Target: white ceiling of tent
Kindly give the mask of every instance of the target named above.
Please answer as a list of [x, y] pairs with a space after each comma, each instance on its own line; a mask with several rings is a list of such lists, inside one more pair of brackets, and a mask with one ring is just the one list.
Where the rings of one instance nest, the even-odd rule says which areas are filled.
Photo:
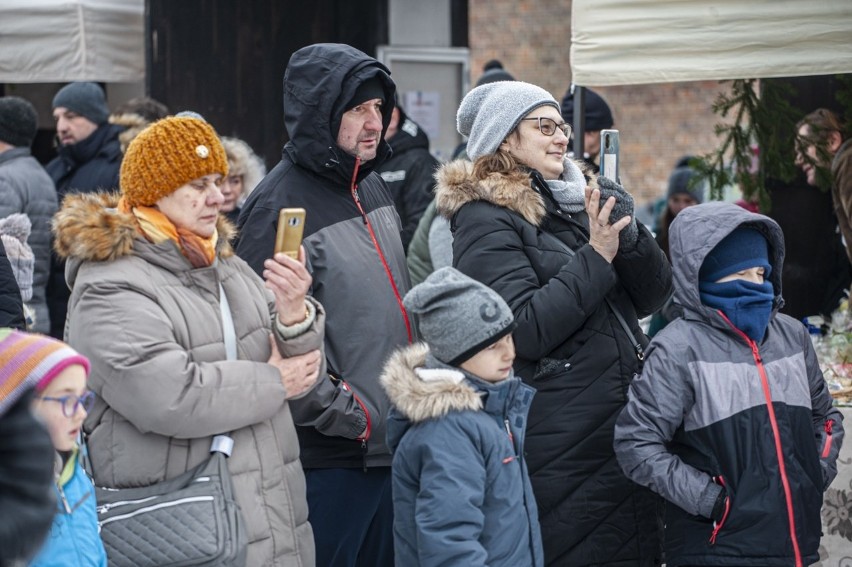
[[0, 82], [13, 83], [62, 82], [80, 80], [111, 82], [134, 82], [144, 79], [144, 0], [1, 0], [0, 5]]
[[571, 65], [575, 85], [601, 86], [744, 78], [784, 77], [852, 73], [852, 0], [572, 0]]

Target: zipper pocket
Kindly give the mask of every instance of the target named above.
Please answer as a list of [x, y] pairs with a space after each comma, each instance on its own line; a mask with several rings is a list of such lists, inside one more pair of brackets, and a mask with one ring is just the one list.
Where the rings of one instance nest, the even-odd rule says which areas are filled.
[[731, 509], [730, 496], [727, 492], [727, 486], [722, 475], [714, 478], [714, 481], [721, 486], [726, 492], [724, 504], [724, 510], [722, 518], [717, 522], [713, 520], [713, 530], [709, 539], [710, 545], [715, 545], [719, 533], [725, 524]]
[[101, 514], [105, 513], [111, 509], [116, 507], [120, 507], [137, 504], [143, 503], [151, 500], [157, 498], [157, 496], [151, 496], [146, 498], [131, 500], [119, 501], [110, 503], [106, 503], [97, 507], [97, 513]]
[[[126, 514], [114, 516], [100, 521], [98, 525], [103, 526], [114, 521], [130, 518], [143, 513], [154, 511], [160, 509], [172, 507], [187, 503], [196, 502], [206, 502], [215, 500], [213, 496], [198, 496], [194, 497], [189, 497], [162, 503], [151, 506], [140, 508], [132, 512]], [[150, 499], [142, 499], [146, 500]]]

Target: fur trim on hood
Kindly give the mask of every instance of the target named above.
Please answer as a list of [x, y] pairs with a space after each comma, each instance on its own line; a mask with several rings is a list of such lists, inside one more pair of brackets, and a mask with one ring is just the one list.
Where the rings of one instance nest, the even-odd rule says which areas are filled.
[[112, 114], [108, 119], [109, 123], [125, 127], [125, 130], [118, 135], [122, 154], [126, 153], [127, 148], [134, 138], [149, 125], [149, 122], [143, 117], [135, 113]]
[[[455, 160], [440, 167], [435, 176], [437, 182], [436, 195], [436, 207], [439, 214], [450, 220], [463, 205], [473, 201], [482, 200], [513, 211], [521, 215], [526, 221], [539, 227], [546, 214], [544, 198], [531, 186], [529, 173], [519, 170], [508, 174], [494, 173], [481, 180], [476, 180], [473, 176], [473, 163], [467, 160]], [[577, 160], [571, 160], [586, 177], [588, 186], [593, 188], [597, 187], [597, 180], [590, 172], [589, 165]]]
[[222, 136], [221, 141], [226, 154], [229, 166], [229, 176], [234, 175], [242, 176], [243, 186], [242, 193], [238, 200], [238, 206], [242, 206], [250, 194], [267, 173], [265, 164], [246, 142], [240, 139]]
[[418, 343], [396, 351], [389, 359], [381, 376], [380, 381], [391, 402], [401, 414], [414, 423], [441, 417], [452, 411], [481, 410], [483, 406], [481, 396], [464, 378], [464, 373], [451, 369], [423, 369], [428, 348], [424, 343]]
[[[54, 246], [58, 255], [65, 259], [73, 258], [85, 261], [113, 261], [121, 257], [133, 254], [134, 241], [139, 237], [134, 219], [131, 214], [121, 213], [117, 210], [120, 193], [93, 193], [70, 194], [63, 200], [62, 207], [52, 220], [52, 229], [55, 236]], [[230, 244], [236, 233], [236, 229], [220, 214], [217, 223], [219, 256], [225, 258], [234, 254]]]

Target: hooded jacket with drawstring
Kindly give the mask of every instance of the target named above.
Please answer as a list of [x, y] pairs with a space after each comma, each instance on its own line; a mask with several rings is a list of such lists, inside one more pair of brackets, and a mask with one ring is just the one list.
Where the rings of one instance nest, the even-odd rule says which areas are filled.
[[388, 403], [378, 380], [386, 358], [397, 348], [412, 341], [411, 328], [401, 300], [411, 285], [400, 238], [401, 224], [386, 185], [373, 170], [391, 151], [386, 141], [379, 142], [376, 158], [364, 163], [339, 148], [336, 141], [342, 116], [360, 83], [378, 77], [385, 93], [382, 111], [383, 133], [389, 124], [395, 88], [384, 65], [347, 45], [316, 44], [293, 54], [284, 77], [284, 117], [289, 138], [280, 161], [251, 194], [240, 213], [237, 252], [258, 274], [273, 252], [279, 209], [286, 207], [303, 207], [307, 211], [303, 236], [308, 269], [313, 279], [311, 294], [327, 307], [326, 352], [329, 374], [310, 395], [290, 403], [299, 436], [304, 468], [348, 468], [392, 465], [385, 437]]
[[[779, 225], [765, 216], [753, 214], [733, 204], [712, 203], [684, 209], [673, 222], [670, 241], [675, 285], [675, 302], [683, 308], [683, 316], [666, 326], [651, 342], [642, 374], [631, 385], [628, 403], [616, 422], [614, 445], [618, 461], [627, 476], [667, 498], [666, 557], [667, 565], [754, 565], [767, 566], [808, 565], [818, 560], [823, 492], [836, 475], [836, 461], [844, 433], [841, 413], [833, 406], [807, 330], [800, 322], [777, 312], [783, 305], [780, 288], [785, 244]], [[720, 312], [701, 303], [698, 272], [710, 251], [733, 230], [744, 224], [759, 230], [769, 242], [771, 270], [769, 277], [775, 292], [772, 314], [762, 341], [754, 342]], [[714, 524], [710, 518], [724, 485], [730, 509]]]

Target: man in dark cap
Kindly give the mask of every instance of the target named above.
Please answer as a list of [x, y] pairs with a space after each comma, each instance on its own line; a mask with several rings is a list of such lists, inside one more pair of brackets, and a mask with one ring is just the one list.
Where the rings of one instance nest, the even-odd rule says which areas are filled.
[[[584, 151], [583, 161], [588, 165], [595, 174], [599, 173], [599, 167], [598, 163], [600, 150], [601, 136], [601, 130], [613, 128], [614, 124], [613, 116], [610, 108], [606, 101], [597, 93], [589, 88], [584, 87], [585, 97], [585, 120], [584, 141], [583, 145]], [[565, 121], [574, 126], [574, 84], [568, 90], [561, 103], [561, 113]], [[569, 157], [575, 157], [570, 152]]]
[[312, 295], [324, 305], [327, 315], [325, 346], [329, 373], [310, 393], [290, 405], [299, 435], [302, 463], [305, 470], [310, 521], [316, 540], [318, 566], [393, 565], [391, 455], [385, 440], [388, 403], [378, 379], [386, 359], [395, 349], [412, 341], [412, 326], [401, 300], [410, 285], [400, 234], [402, 226], [389, 191], [375, 168], [387, 158], [391, 148], [384, 139], [394, 105], [395, 86], [385, 66], [350, 45], [314, 44], [294, 52], [284, 74], [284, 118], [289, 141], [284, 147], [282, 159], [253, 191], [240, 213], [237, 252], [260, 275], [273, 252], [280, 208], [301, 207], [307, 211], [303, 242], [306, 264], [312, 276]]
[[27, 240], [35, 257], [32, 288], [32, 297], [29, 303], [35, 313], [32, 330], [41, 333], [49, 333], [50, 321], [46, 299], [46, 289], [50, 268], [51, 246], [50, 220], [57, 210], [57, 198], [54, 183], [44, 169], [32, 155], [30, 148], [36, 135], [38, 123], [36, 109], [26, 100], [17, 96], [0, 97], [0, 219], [18, 213], [26, 214], [33, 228]]
[[[91, 82], [73, 82], [60, 89], [54, 97], [52, 105], [57, 134], [58, 155], [45, 168], [53, 180], [59, 201], [69, 192], [113, 191], [118, 189], [122, 154], [118, 137], [125, 127], [108, 123], [109, 111], [103, 90], [98, 84]], [[60, 340], [63, 336], [69, 293], [64, 276], [64, 263], [54, 256], [47, 291], [47, 299], [50, 316], [50, 334]]]

